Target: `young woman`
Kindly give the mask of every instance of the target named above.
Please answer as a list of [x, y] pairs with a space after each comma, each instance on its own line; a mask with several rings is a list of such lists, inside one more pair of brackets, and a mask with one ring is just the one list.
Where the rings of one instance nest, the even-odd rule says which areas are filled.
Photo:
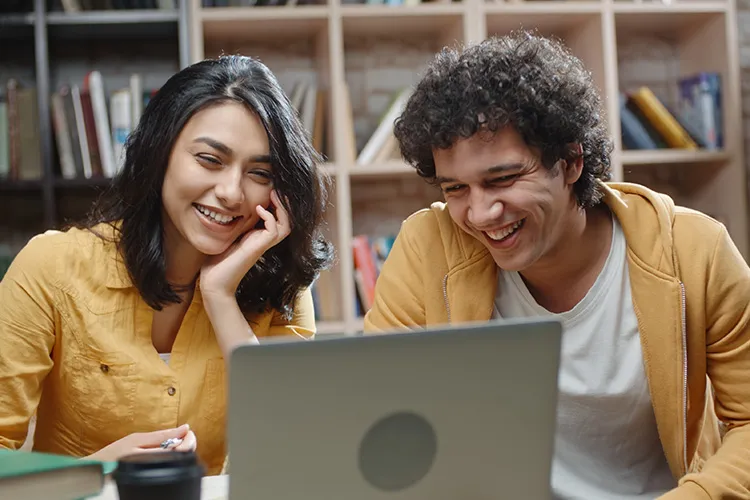
[[23, 444], [31, 416], [37, 413], [34, 450], [111, 460], [135, 451], [160, 451], [176, 440], [176, 449], [195, 449], [211, 474], [220, 472], [225, 456], [226, 365], [233, 347], [272, 335], [312, 336], [315, 329], [310, 284], [331, 259], [332, 248], [319, 232], [325, 203], [325, 183], [316, 166], [319, 160], [289, 101], [270, 71], [255, 59], [233, 56], [200, 62], [174, 75], [151, 100], [127, 144], [124, 168], [96, 204], [87, 222], [62, 232], [48, 232], [32, 239], [15, 259], [0, 285], [0, 447], [15, 449]]

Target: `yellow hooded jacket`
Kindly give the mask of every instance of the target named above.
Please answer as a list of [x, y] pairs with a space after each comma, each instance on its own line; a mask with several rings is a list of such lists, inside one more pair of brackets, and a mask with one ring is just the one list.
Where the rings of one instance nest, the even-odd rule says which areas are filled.
[[[701, 213], [675, 205], [669, 197], [630, 183], [601, 183], [605, 202], [622, 226], [627, 242], [627, 254], [634, 309], [638, 320], [645, 369], [661, 442], [672, 472], [680, 485], [661, 499], [750, 499], [750, 270], [723, 225]], [[493, 310], [499, 268], [483, 245], [454, 224], [444, 203], [437, 203], [410, 216], [404, 223], [378, 279], [375, 302], [365, 318], [365, 332], [418, 328], [430, 325], [490, 320]]]

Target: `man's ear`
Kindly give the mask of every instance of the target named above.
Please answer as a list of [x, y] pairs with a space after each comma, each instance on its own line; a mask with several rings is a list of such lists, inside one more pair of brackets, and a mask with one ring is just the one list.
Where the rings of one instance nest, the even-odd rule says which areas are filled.
[[578, 181], [582, 173], [583, 167], [583, 154], [582, 145], [577, 143], [568, 144], [566, 159], [561, 161], [563, 172], [566, 182], [571, 185]]

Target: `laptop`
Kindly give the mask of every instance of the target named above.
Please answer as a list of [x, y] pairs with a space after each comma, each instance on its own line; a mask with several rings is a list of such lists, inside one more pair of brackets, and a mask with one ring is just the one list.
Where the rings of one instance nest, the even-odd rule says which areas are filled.
[[500, 320], [403, 332], [328, 339], [286, 341], [239, 347], [231, 354], [228, 429], [230, 463], [229, 500], [362, 500], [551, 499], [550, 477], [554, 440], [558, 373], [562, 328], [557, 320]]

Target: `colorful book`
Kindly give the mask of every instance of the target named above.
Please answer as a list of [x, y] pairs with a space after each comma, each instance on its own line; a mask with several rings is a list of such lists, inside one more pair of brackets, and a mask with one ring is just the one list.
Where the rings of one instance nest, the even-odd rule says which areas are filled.
[[669, 147], [682, 149], [697, 150], [698, 146], [688, 133], [670, 113], [648, 87], [642, 87], [632, 94], [632, 99], [655, 129], [663, 136]]
[[638, 118], [627, 106], [628, 99], [625, 93], [620, 92], [619, 97], [621, 127], [622, 141], [625, 149], [634, 150], [649, 150], [658, 149], [658, 145], [651, 137], [643, 124]]
[[721, 102], [721, 74], [710, 72], [702, 72], [694, 75], [684, 77], [679, 80], [680, 95], [678, 108], [681, 118], [695, 129], [702, 139], [708, 149], [716, 150], [723, 148], [723, 130]]

